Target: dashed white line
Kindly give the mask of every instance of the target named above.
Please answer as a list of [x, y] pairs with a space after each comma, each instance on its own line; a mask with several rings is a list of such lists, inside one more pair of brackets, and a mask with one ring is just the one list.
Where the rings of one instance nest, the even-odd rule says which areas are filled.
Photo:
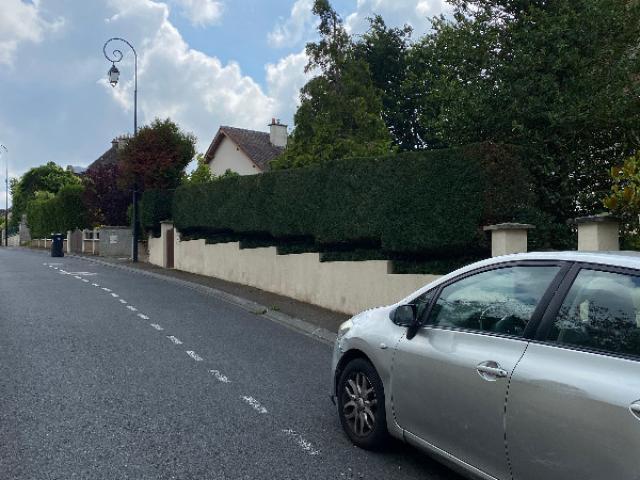
[[171, 340], [173, 344], [180, 345], [184, 343], [176, 337], [174, 336], [167, 336], [167, 338]]
[[153, 323], [149, 325], [158, 331], [162, 331], [165, 329], [162, 327], [158, 324]]
[[102, 291], [103, 290], [107, 292], [111, 292], [112, 290], [108, 288], [104, 287], [102, 287]]
[[268, 413], [266, 408], [261, 405], [256, 399], [250, 396], [242, 396], [241, 398], [255, 410], [260, 414], [264, 414]]
[[86, 279], [82, 279], [82, 280], [84, 283], [88, 283], [90, 282]]
[[210, 373], [219, 381], [223, 383], [231, 383], [229, 379], [223, 374], [220, 371], [216, 370], [209, 370]]
[[127, 301], [123, 299], [119, 299], [119, 302], [123, 304], [127, 304]]
[[100, 287], [100, 285], [96, 283], [92, 283], [92, 286], [96, 287]]
[[129, 305], [127, 305], [127, 308], [132, 311], [137, 311], [138, 309], [136, 307]]
[[186, 351], [187, 355], [188, 355], [194, 360], [198, 362], [203, 360], [204, 359], [193, 351]]
[[144, 320], [148, 320], [149, 318], [149, 317], [141, 313], [138, 313], [137, 316]]
[[74, 275], [74, 278], [77, 279], [82, 280], [82, 278], [80, 276]]
[[115, 298], [118, 298], [119, 296], [119, 295], [115, 293], [111, 293], [111, 296]]
[[305, 439], [304, 439], [302, 435], [298, 433], [291, 429], [286, 429], [282, 430], [285, 435], [292, 437], [301, 448], [306, 452], [311, 455], [316, 455], [320, 454], [320, 451], [313, 447], [313, 445]]

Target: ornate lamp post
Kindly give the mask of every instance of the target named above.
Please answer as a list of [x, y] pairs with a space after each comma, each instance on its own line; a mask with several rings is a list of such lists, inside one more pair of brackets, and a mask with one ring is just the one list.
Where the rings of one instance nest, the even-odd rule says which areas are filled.
[[[6, 163], [5, 180], [5, 186], [6, 190], [5, 197], [5, 220], [4, 224], [5, 234], [5, 246], [8, 246], [8, 199], [9, 193], [8, 195], [9, 188], [8, 165], [8, 159]], [[3, 149], [5, 153], [9, 153], [7, 147], [0, 143], [0, 157]]]
[[[121, 61], [123, 57], [123, 53], [117, 49], [113, 49], [111, 57], [107, 52], [107, 45], [113, 41], [118, 41], [124, 43], [130, 47], [134, 55], [134, 136], [137, 135], [137, 53], [134, 47], [125, 39], [118, 37], [114, 37], [106, 41], [103, 47], [103, 52], [106, 59], [112, 63], [112, 67], [108, 70], [108, 76], [109, 82], [113, 88], [117, 85], [119, 79], [120, 73], [115, 64]], [[138, 206], [137, 195], [138, 183], [137, 178], [134, 181], [132, 200], [133, 204], [132, 233], [133, 240], [132, 251], [132, 262], [138, 262], [138, 234], [137, 230], [138, 218]]]

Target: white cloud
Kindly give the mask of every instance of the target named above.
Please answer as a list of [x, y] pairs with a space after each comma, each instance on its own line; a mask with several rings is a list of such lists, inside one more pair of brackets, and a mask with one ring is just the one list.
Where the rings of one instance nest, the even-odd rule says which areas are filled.
[[297, 0], [292, 7], [290, 15], [286, 20], [281, 19], [267, 37], [269, 44], [274, 47], [289, 47], [297, 45], [303, 38], [306, 32], [310, 30], [314, 24], [314, 18], [312, 12], [313, 0]]
[[[253, 79], [243, 74], [238, 64], [232, 62], [224, 65], [216, 58], [190, 48], [177, 30], [168, 19], [169, 11], [165, 5], [146, 0], [116, 0], [124, 8], [110, 19], [111, 23], [126, 24], [145, 18], [145, 37], [139, 40], [139, 116], [139, 125], [156, 117], [170, 117], [186, 130], [194, 133], [198, 138], [198, 151], [205, 151], [219, 125], [228, 124], [248, 128], [263, 129], [275, 112], [276, 101], [265, 93]], [[133, 80], [130, 76], [128, 80], [112, 89], [103, 78], [99, 80], [118, 103], [130, 111], [133, 105]], [[113, 25], [115, 29], [123, 25]], [[124, 68], [121, 77], [124, 81]]]
[[450, 7], [445, 0], [358, 0], [356, 10], [346, 17], [345, 22], [348, 31], [355, 34], [364, 33], [368, 27], [367, 17], [371, 17], [376, 14], [380, 14], [388, 26], [396, 27], [408, 24], [414, 28], [414, 37], [419, 37], [428, 31], [430, 27], [429, 17], [448, 12]]
[[174, 0], [182, 9], [182, 14], [195, 26], [205, 26], [217, 23], [222, 16], [224, 7], [221, 1], [215, 0]]
[[0, 64], [12, 65], [15, 52], [21, 42], [25, 42], [40, 43], [47, 32], [55, 32], [64, 26], [64, 18], [57, 18], [51, 21], [45, 20], [42, 16], [39, 7], [39, 2], [33, 3], [26, 3], [21, 0], [2, 0], [2, 12], [0, 15]]
[[266, 77], [269, 95], [273, 99], [275, 109], [273, 114], [287, 122], [292, 119], [296, 109], [300, 102], [299, 95], [299, 91], [309, 79], [313, 77], [313, 72], [305, 73], [304, 68], [308, 61], [308, 57], [304, 51], [289, 55], [281, 59], [276, 64], [268, 64], [266, 67]]

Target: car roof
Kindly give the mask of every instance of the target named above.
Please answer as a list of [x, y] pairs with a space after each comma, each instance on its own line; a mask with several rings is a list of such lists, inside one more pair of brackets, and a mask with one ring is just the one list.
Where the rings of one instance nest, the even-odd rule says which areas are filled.
[[640, 270], [640, 252], [630, 251], [551, 251], [547, 252], [533, 252], [513, 254], [489, 258], [463, 267], [441, 277], [426, 285], [417, 291], [406, 297], [395, 305], [405, 303], [428, 290], [457, 276], [476, 269], [501, 263], [531, 260], [532, 261], [536, 260], [541, 261], [559, 261], [580, 262], [613, 266], [623, 267]]

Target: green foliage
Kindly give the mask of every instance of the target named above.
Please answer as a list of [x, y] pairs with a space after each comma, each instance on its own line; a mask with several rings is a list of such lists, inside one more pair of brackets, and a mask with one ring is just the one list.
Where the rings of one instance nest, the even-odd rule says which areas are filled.
[[271, 172], [259, 175], [230, 178], [204, 185], [185, 185], [176, 190], [173, 206], [173, 217], [176, 227], [188, 238], [207, 238], [218, 235], [236, 235], [271, 238], [281, 241], [304, 243], [314, 242], [329, 250], [372, 249], [418, 256], [445, 256], [468, 255], [486, 251], [487, 246], [481, 226], [489, 222], [519, 220], [518, 216], [526, 210], [531, 199], [526, 171], [521, 167], [520, 152], [510, 147], [491, 145], [475, 145], [458, 149], [333, 161], [305, 168]]
[[392, 149], [392, 138], [381, 116], [382, 106], [381, 93], [373, 84], [367, 63], [357, 56], [341, 19], [326, 0], [316, 0], [312, 12], [319, 17], [318, 31], [320, 35], [320, 41], [307, 44], [306, 51], [310, 59], [305, 71], [320, 71], [319, 75], [309, 81], [302, 89], [300, 95], [301, 103], [294, 117], [296, 127], [292, 134], [285, 152], [270, 165], [276, 169], [296, 167], [344, 158], [391, 153]]
[[171, 210], [174, 192], [173, 190], [149, 190], [144, 193], [139, 205], [140, 213], [140, 224], [143, 230], [153, 232], [154, 236], [159, 236], [160, 232], [160, 221], [169, 220], [172, 218], [172, 212]]
[[195, 169], [189, 174], [184, 177], [182, 183], [199, 184], [208, 183], [214, 180], [214, 175], [211, 170], [208, 163], [201, 152], [196, 157], [197, 165]]
[[613, 183], [610, 192], [603, 200], [603, 205], [622, 220], [622, 236], [623, 243], [629, 247], [636, 249], [640, 246], [640, 235], [638, 234], [640, 227], [640, 153], [637, 153], [625, 159], [623, 165], [612, 167], [610, 171], [610, 175]]
[[47, 192], [53, 194], [57, 194], [65, 185], [80, 185], [80, 179], [72, 173], [65, 170], [53, 162], [47, 164], [32, 168], [26, 172], [23, 176], [18, 179], [12, 179], [11, 183], [12, 207], [12, 218], [10, 221], [10, 227], [16, 227], [21, 220], [22, 214], [27, 213], [27, 204], [36, 197], [36, 192]]
[[52, 233], [64, 233], [68, 230], [73, 230], [77, 228], [86, 228], [88, 220], [88, 213], [82, 201], [84, 190], [84, 186], [77, 184], [70, 184], [62, 187], [56, 195], [49, 192], [36, 192], [33, 199], [28, 203], [26, 211], [31, 234], [33, 238], [47, 237]]
[[[637, 132], [640, 109], [640, 58], [637, 54], [638, 26], [640, 22], [640, 3], [635, 1], [603, 0], [572, 0], [517, 2], [502, 0], [454, 0], [454, 15], [434, 19], [432, 31], [413, 48], [417, 74], [414, 89], [423, 99], [422, 127], [447, 145], [458, 145], [483, 141], [501, 141], [525, 147], [540, 210], [559, 226], [574, 216], [597, 212], [602, 197], [611, 185], [607, 173], [612, 165], [620, 163], [638, 144]], [[567, 246], [555, 242], [556, 247]]]
[[124, 187], [130, 188], [137, 182], [139, 191], [149, 189], [169, 189], [177, 187], [183, 177], [185, 168], [194, 157], [196, 140], [193, 135], [182, 131], [177, 124], [168, 119], [164, 120], [155, 119], [152, 124], [141, 128], [136, 136], [128, 140], [125, 147], [119, 154], [119, 169]]

